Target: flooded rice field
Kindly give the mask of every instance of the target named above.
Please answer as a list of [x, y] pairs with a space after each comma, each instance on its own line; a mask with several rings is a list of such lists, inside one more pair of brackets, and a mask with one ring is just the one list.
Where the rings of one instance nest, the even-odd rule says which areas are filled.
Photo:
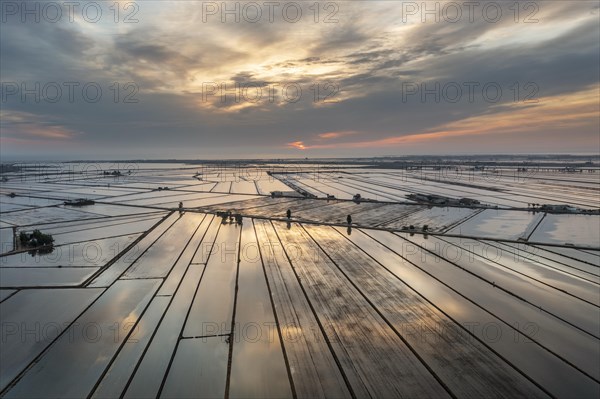
[[[600, 171], [592, 169], [573, 174], [555, 169], [524, 170], [507, 166], [485, 170], [466, 165], [449, 168], [391, 168], [279, 164], [209, 165], [177, 163], [99, 164], [23, 164], [20, 170], [4, 174], [0, 189], [0, 319], [1, 325], [0, 396], [8, 398], [192, 398], [205, 397], [268, 398], [297, 397], [600, 397]], [[40, 245], [42, 235], [51, 235], [52, 244]]]

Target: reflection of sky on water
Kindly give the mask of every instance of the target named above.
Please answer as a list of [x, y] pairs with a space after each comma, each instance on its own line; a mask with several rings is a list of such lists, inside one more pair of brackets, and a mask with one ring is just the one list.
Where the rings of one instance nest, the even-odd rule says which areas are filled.
[[[236, 312], [236, 326], [234, 338], [230, 387], [230, 396], [242, 398], [249, 397], [269, 397], [274, 398], [291, 397], [292, 395], [272, 306], [267, 285], [265, 280], [257, 241], [252, 221], [248, 220], [243, 226], [240, 245], [242, 249], [239, 266], [238, 283], [239, 287]], [[284, 342], [287, 335], [282, 331]]]
[[[563, 361], [559, 356], [597, 378], [600, 372], [597, 340], [546, 312], [550, 312], [598, 336], [597, 308], [559, 290], [598, 304], [598, 255], [595, 251], [483, 241], [492, 259], [465, 257], [466, 242], [457, 238], [386, 233], [362, 227], [379, 223], [429, 224], [432, 229], [460, 222], [480, 210], [468, 209], [293, 199], [256, 198], [256, 191], [290, 189], [277, 180], [241, 180], [233, 173], [212, 171], [199, 178], [190, 177], [197, 169], [188, 165], [146, 165], [158, 168], [108, 185], [84, 179], [67, 183], [22, 183], [22, 190], [58, 198], [62, 196], [109, 196], [110, 203], [78, 208], [60, 206], [8, 212], [7, 221], [53, 234], [56, 240], [54, 252], [35, 258], [26, 253], [0, 257], [0, 314], [3, 323], [24, 320], [44, 323], [77, 321], [68, 344], [60, 337], [6, 396], [49, 394], [64, 397], [118, 397], [127, 388], [126, 397], [155, 397], [162, 388], [162, 397], [196, 397], [202, 394], [223, 395], [227, 378], [227, 363], [231, 349], [229, 397], [291, 397], [290, 376], [299, 397], [307, 380], [321, 383], [314, 391], [336, 396], [350, 396], [339, 367], [347, 374], [357, 397], [387, 361], [384, 356], [396, 357], [386, 373], [391, 379], [413, 363], [398, 355], [402, 336], [432, 369], [459, 386], [479, 371], [438, 366], [446, 361], [468, 362], [476, 349], [460, 340], [477, 338], [485, 359], [495, 358], [494, 351], [557, 396], [595, 396], [599, 385]], [[389, 171], [374, 170], [354, 176], [334, 171], [315, 181], [313, 173], [299, 173], [306, 185], [330, 193], [349, 195], [367, 190], [402, 200], [405, 188], [443, 193], [486, 196], [481, 188], [443, 184], [411, 177], [406, 183]], [[106, 270], [98, 269], [166, 214], [167, 210], [136, 207], [151, 204], [176, 207], [180, 199], [187, 206], [211, 206], [211, 210], [243, 209], [261, 216], [283, 216], [291, 206], [294, 218], [343, 222], [350, 212], [356, 224], [349, 235], [348, 228], [278, 223], [245, 217], [243, 227], [222, 223], [220, 218], [198, 212], [175, 212]], [[486, 210], [454, 228], [452, 232], [489, 237], [516, 238], [528, 234], [544, 214], [501, 210]], [[599, 244], [597, 216], [548, 215], [533, 234], [532, 241]], [[51, 341], [17, 342], [12, 334], [2, 346], [2, 384], [19, 374]], [[2, 208], [51, 205], [60, 201], [18, 197], [1, 199]], [[12, 290], [10, 285], [78, 285], [99, 271], [99, 275], [88, 288], [67, 288]], [[81, 323], [96, 323], [104, 335], [95, 343], [81, 338]], [[489, 199], [511, 202], [524, 199], [507, 192], [487, 192]], [[460, 268], [419, 250], [419, 244], [436, 252], [437, 243], [443, 257], [454, 259]], [[12, 230], [2, 214], [0, 236], [5, 243], [12, 241]], [[88, 247], [86, 254], [71, 256], [65, 249], [75, 244]], [[564, 191], [561, 195], [577, 200], [583, 191]], [[539, 343], [532, 343], [511, 328], [512, 324]], [[521, 191], [535, 193], [536, 185], [524, 185]], [[130, 341], [122, 341], [138, 319]], [[17, 180], [7, 190], [20, 192]], [[379, 361], [374, 367], [364, 367], [374, 357]], [[404, 376], [404, 380], [419, 385], [419, 379]], [[226, 335], [231, 329], [235, 310], [234, 336]], [[121, 327], [116, 342], [114, 321]], [[518, 245], [521, 258], [509, 250]], [[170, 186], [170, 190], [155, 191], [157, 186]], [[437, 345], [432, 359], [430, 341]], [[279, 237], [288, 245], [284, 254]], [[492, 247], [502, 249], [499, 259]], [[225, 335], [201, 338], [209, 333]], [[483, 383], [493, 384], [492, 376]]]
[[[597, 385], [543, 349], [534, 344], [525, 342], [525, 338], [515, 333], [508, 325], [504, 324], [483, 309], [488, 309], [512, 324], [517, 323], [522, 328], [527, 322], [533, 322], [539, 327], [535, 339], [544, 342], [579, 363], [588, 363], [588, 369], [599, 370], [598, 361], [588, 355], [597, 350], [597, 342], [584, 343], [590, 340], [576, 331], [565, 327], [548, 317], [540, 317], [539, 309], [515, 302], [513, 297], [500, 295], [489, 286], [480, 282], [475, 284], [465, 273], [459, 273], [457, 269], [442, 262], [424, 262], [420, 251], [415, 252], [414, 246], [387, 232], [369, 231], [369, 235], [375, 238], [387, 247], [381, 245], [371, 239], [362, 232], [357, 231], [349, 238], [387, 267], [397, 276], [415, 289], [461, 324], [480, 327], [473, 331], [489, 345], [546, 386], [565, 395], [575, 395], [574, 388], [582, 395], [589, 394], [597, 389]], [[483, 337], [482, 328], [487, 323], [501, 326], [503, 332], [501, 338], [497, 343]], [[391, 256], [388, 248], [405, 256], [424, 270], [459, 292], [462, 296], [445, 286], [414, 266], [398, 257]], [[464, 297], [469, 298], [477, 304], [466, 301]], [[415, 235], [411, 240], [421, 236]], [[568, 342], [563, 338], [569, 336]], [[429, 254], [429, 260], [434, 256]]]
[[52, 253], [33, 256], [27, 252], [18, 253], [13, 255], [4, 256], [0, 258], [0, 268], [11, 267], [45, 267], [49, 268], [63, 266], [103, 266], [141, 235], [139, 234], [125, 236], [87, 241], [72, 244], [54, 246]]
[[141, 357], [166, 308], [170, 301], [170, 297], [155, 297], [146, 310], [139, 323], [135, 326], [127, 340], [91, 397], [98, 398], [118, 397], [124, 389], [138, 361]]
[[494, 210], [488, 209], [450, 230], [449, 233], [492, 238], [517, 239], [523, 236], [528, 229], [528, 226], [539, 216], [529, 212], [520, 212], [501, 210]]
[[6, 397], [85, 397], [89, 393], [128, 332], [127, 328], [120, 334], [115, 335], [113, 326], [124, 327], [123, 321], [132, 315], [137, 319], [150, 300], [159, 283], [159, 280], [139, 280], [135, 281], [118, 281], [103, 295], [59, 339], [29, 373], [7, 393]]
[[568, 243], [581, 245], [596, 248], [600, 248], [600, 216], [561, 214], [559, 215], [547, 215], [546, 217], [534, 232], [530, 241], [546, 242], [560, 244]]
[[[0, 305], [0, 312], [3, 324], [2, 347], [0, 354], [0, 363], [2, 367], [2, 373], [0, 373], [0, 389], [4, 388], [8, 382], [27, 366], [29, 362], [35, 358], [82, 310], [101, 294], [101, 289], [37, 289], [16, 294], [8, 300]], [[25, 329], [33, 332], [27, 336], [23, 334]]]

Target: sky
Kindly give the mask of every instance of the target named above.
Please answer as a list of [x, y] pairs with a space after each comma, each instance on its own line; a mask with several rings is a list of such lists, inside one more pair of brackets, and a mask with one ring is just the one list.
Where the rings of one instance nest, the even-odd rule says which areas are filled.
[[396, 156], [422, 154], [453, 154], [600, 153], [600, 3], [596, 1], [334, 1], [330, 2], [296, 1], [217, 2], [188, 0], [168, 1], [2, 1], [0, 30], [0, 155], [2, 160], [29, 159], [51, 160], [88, 159], [198, 159]]

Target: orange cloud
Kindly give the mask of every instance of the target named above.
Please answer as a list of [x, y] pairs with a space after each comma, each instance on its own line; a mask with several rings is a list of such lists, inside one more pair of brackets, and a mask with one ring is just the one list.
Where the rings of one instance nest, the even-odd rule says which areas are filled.
[[337, 138], [356, 134], [358, 132], [350, 131], [341, 131], [337, 132], [328, 132], [319, 134], [318, 137], [322, 139], [333, 139]]
[[507, 109], [496, 113], [476, 116], [439, 126], [426, 132], [382, 139], [370, 142], [352, 143], [352, 147], [373, 146], [384, 146], [437, 140], [450, 137], [476, 135], [500, 135], [512, 133], [541, 132], [557, 128], [566, 129], [575, 129], [598, 124], [598, 104], [600, 100], [599, 90], [600, 86], [596, 85], [591, 89], [565, 95], [541, 98], [537, 104], [513, 103]]
[[31, 113], [14, 111], [3, 111], [0, 112], [0, 118], [3, 134], [7, 137], [36, 140], [49, 140], [53, 139], [60, 140], [64, 140], [71, 139], [81, 134], [57, 123], [49, 123], [40, 116]]
[[22, 133], [26, 134], [32, 137], [47, 139], [69, 139], [75, 136], [76, 133], [65, 128], [61, 126], [45, 126], [29, 125], [23, 129]]
[[[302, 141], [295, 141], [286, 144], [287, 147], [303, 150], [311, 149], [316, 148], [331, 148], [339, 146], [333, 143], [329, 144], [325, 144], [307, 145]], [[352, 135], [358, 133], [353, 131], [342, 131], [338, 132], [330, 132], [322, 133], [317, 135], [317, 140], [329, 140], [346, 136]]]
[[[442, 125], [426, 131], [398, 136], [393, 136], [376, 140], [306, 145], [302, 141], [294, 142], [300, 144], [302, 149], [361, 148], [371, 148], [439, 141], [451, 137], [483, 135], [500, 137], [505, 134], [518, 133], [533, 133], [542, 132], [558, 128], [573, 130], [598, 125], [598, 104], [600, 100], [600, 85], [596, 85], [588, 89], [578, 92], [555, 96], [540, 98], [536, 104], [520, 103], [515, 103], [508, 105], [502, 105], [501, 111], [493, 113], [478, 115]], [[344, 132], [331, 132], [318, 135], [322, 139], [342, 137]]]
[[307, 149], [307, 148], [302, 141], [297, 141], [289, 143], [288, 142], [287, 146], [293, 148], [303, 150]]

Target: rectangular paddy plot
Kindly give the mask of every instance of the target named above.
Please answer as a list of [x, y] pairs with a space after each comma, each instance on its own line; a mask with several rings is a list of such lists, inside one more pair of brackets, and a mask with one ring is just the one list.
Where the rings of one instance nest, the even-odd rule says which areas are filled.
[[462, 223], [449, 230], [448, 233], [469, 236], [474, 236], [490, 238], [500, 238], [516, 240], [520, 238], [528, 238], [543, 218], [544, 214], [540, 213], [487, 209]]
[[598, 248], [600, 241], [600, 216], [584, 215], [548, 215], [542, 221], [531, 237], [531, 241], [536, 241], [557, 244], [568, 243], [572, 245], [576, 244]]
[[[543, 212], [529, 203], [556, 203], [598, 209], [598, 176], [572, 176], [548, 171], [522, 176], [509, 167], [485, 174], [465, 164], [452, 170], [399, 170], [378, 166], [299, 164], [250, 164], [246, 167], [173, 163], [144, 163], [130, 175], [112, 177], [78, 172], [66, 177], [52, 164], [43, 176], [12, 175], [1, 185], [0, 321], [1, 327], [0, 398], [184, 398], [543, 397], [600, 397], [600, 226], [598, 214]], [[406, 200], [407, 193], [478, 199], [483, 204], [440, 206]], [[31, 233], [38, 229], [55, 240], [47, 252], [16, 241], [20, 232]], [[93, 198], [96, 204], [79, 207], [65, 206], [62, 199]], [[243, 216], [241, 224], [216, 215], [224, 210]], [[272, 191], [294, 192], [290, 197], [271, 196]], [[351, 201], [359, 193], [363, 201]]]

